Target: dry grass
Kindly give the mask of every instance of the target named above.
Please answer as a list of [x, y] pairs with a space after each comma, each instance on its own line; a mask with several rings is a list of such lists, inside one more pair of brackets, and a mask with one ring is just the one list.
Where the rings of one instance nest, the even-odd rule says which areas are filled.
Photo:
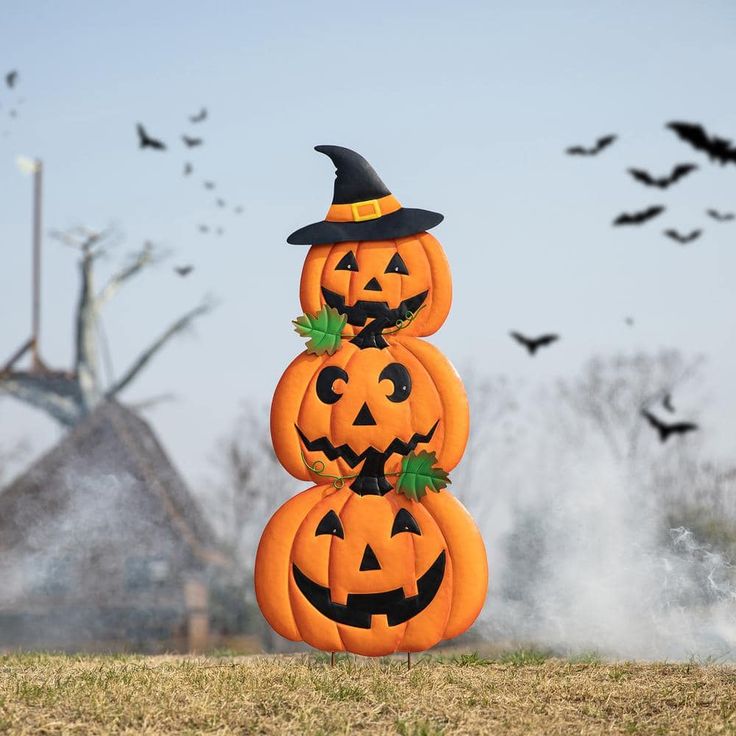
[[342, 658], [333, 669], [322, 657], [180, 657], [15, 655], [0, 657], [0, 734], [197, 734], [400, 734], [406, 736], [440, 734], [682, 734], [736, 733], [736, 668], [692, 665], [574, 662], [521, 653], [493, 661], [474, 656], [420, 659], [409, 673], [399, 660], [377, 662]]

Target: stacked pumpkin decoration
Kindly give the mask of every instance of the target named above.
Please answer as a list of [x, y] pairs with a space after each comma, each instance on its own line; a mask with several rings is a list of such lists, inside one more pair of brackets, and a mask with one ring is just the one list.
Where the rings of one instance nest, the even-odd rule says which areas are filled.
[[459, 375], [439, 350], [420, 338], [437, 331], [449, 313], [452, 289], [449, 265], [439, 242], [426, 231], [443, 220], [439, 213], [402, 207], [363, 156], [340, 146], [318, 146], [316, 150], [329, 156], [337, 168], [333, 201], [325, 220], [300, 229], [287, 238], [289, 243], [311, 245], [303, 267], [300, 294], [304, 315], [295, 321], [297, 332], [308, 338], [307, 349], [289, 365], [276, 387], [271, 410], [271, 433], [276, 456], [291, 475], [317, 484], [287, 501], [273, 516], [264, 530], [256, 556], [255, 585], [257, 600], [266, 619], [279, 635], [330, 652], [344, 651], [373, 656], [424, 650], [467, 630], [481, 610], [487, 591], [487, 561], [482, 539], [469, 513], [447, 489], [449, 471], [459, 463], [467, 442], [469, 427], [468, 403]]

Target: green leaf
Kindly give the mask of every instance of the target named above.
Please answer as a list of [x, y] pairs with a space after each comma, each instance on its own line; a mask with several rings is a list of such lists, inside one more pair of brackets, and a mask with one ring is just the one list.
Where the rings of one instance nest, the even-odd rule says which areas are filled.
[[339, 349], [342, 339], [342, 334], [347, 321], [347, 315], [341, 315], [337, 309], [324, 305], [316, 315], [310, 315], [304, 314], [293, 321], [296, 331], [300, 336], [309, 338], [306, 348], [308, 353], [320, 355], [326, 353], [331, 355]]
[[396, 486], [396, 493], [402, 493], [412, 500], [420, 500], [430, 490], [437, 493], [451, 483], [447, 472], [435, 464], [437, 460], [435, 452], [420, 451], [419, 454], [411, 453], [403, 458], [401, 471]]

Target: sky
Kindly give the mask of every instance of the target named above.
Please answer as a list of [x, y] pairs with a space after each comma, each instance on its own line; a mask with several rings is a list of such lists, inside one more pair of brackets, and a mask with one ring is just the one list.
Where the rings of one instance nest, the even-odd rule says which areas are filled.
[[[303, 347], [290, 322], [299, 314], [298, 284], [306, 248], [285, 244], [289, 232], [324, 217], [332, 195], [333, 165], [312, 146], [336, 143], [362, 152], [403, 204], [443, 212], [446, 220], [432, 232], [444, 245], [454, 273], [454, 305], [445, 326], [432, 338], [462, 373], [506, 374], [531, 383], [575, 375], [590, 355], [671, 348], [706, 356], [706, 392], [677, 399], [703, 425], [715, 450], [728, 455], [736, 426], [736, 292], [736, 225], [708, 221], [704, 209], [736, 210], [736, 168], [714, 165], [663, 127], [670, 120], [698, 121], [717, 134], [736, 139], [736, 103], [730, 93], [736, 61], [736, 5], [730, 2], [420, 2], [139, 2], [113, 3], [4, 0], [0, 29], [0, 70], [19, 69], [17, 89], [0, 88], [0, 352], [8, 356], [28, 338], [30, 319], [30, 180], [15, 167], [18, 154], [40, 157], [45, 165], [44, 232], [82, 224], [95, 228], [115, 224], [126, 239], [99, 267], [100, 283], [147, 239], [169, 252], [170, 258], [131, 283], [104, 310], [104, 326], [116, 375], [179, 314], [211, 294], [219, 307], [168, 347], [122, 398], [131, 403], [169, 392], [176, 396], [146, 415], [192, 485], [207, 483], [218, 441], [229, 431], [244, 401], [267, 407], [280, 373]], [[69, 367], [78, 276], [74, 251], [45, 236], [41, 352], [49, 366]], [[37, 454], [60, 434], [49, 419], [9, 398], [0, 398], [0, 447], [27, 437]], [[701, 168], [667, 191], [646, 188], [625, 174], [632, 165], [662, 176], [679, 162], [695, 162]], [[557, 330], [563, 339], [532, 360], [507, 336], [511, 328], [534, 334]], [[615, 215], [654, 204], [667, 205], [665, 215], [640, 228], [612, 228]], [[618, 140], [597, 158], [568, 157], [563, 150], [574, 143], [588, 145], [605, 133], [618, 133]], [[137, 149], [136, 122], [169, 144], [166, 153]], [[705, 229], [700, 240], [683, 248], [661, 235], [666, 228]], [[178, 138], [184, 132], [202, 135], [204, 146], [188, 152]], [[185, 280], [174, 275], [172, 266], [189, 262], [196, 268]], [[210, 117], [196, 127], [186, 120], [205, 104]], [[198, 224], [224, 228], [223, 236], [199, 233]], [[192, 161], [194, 175], [182, 177], [183, 161]], [[203, 189], [204, 179], [218, 183], [214, 193]], [[217, 195], [228, 201], [226, 210], [214, 205]]]

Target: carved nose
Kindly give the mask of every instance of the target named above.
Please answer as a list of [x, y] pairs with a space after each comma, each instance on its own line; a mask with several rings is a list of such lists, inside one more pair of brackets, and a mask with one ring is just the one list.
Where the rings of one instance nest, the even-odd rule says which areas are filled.
[[382, 291], [382, 288], [380, 284], [377, 279], [374, 277], [368, 281], [364, 287], [365, 290], [376, 291]]
[[369, 409], [366, 403], [364, 403], [355, 418], [352, 426], [375, 426], [376, 422]]
[[381, 568], [376, 556], [370, 545], [366, 545], [359, 570], [361, 571], [376, 570], [380, 570]]

